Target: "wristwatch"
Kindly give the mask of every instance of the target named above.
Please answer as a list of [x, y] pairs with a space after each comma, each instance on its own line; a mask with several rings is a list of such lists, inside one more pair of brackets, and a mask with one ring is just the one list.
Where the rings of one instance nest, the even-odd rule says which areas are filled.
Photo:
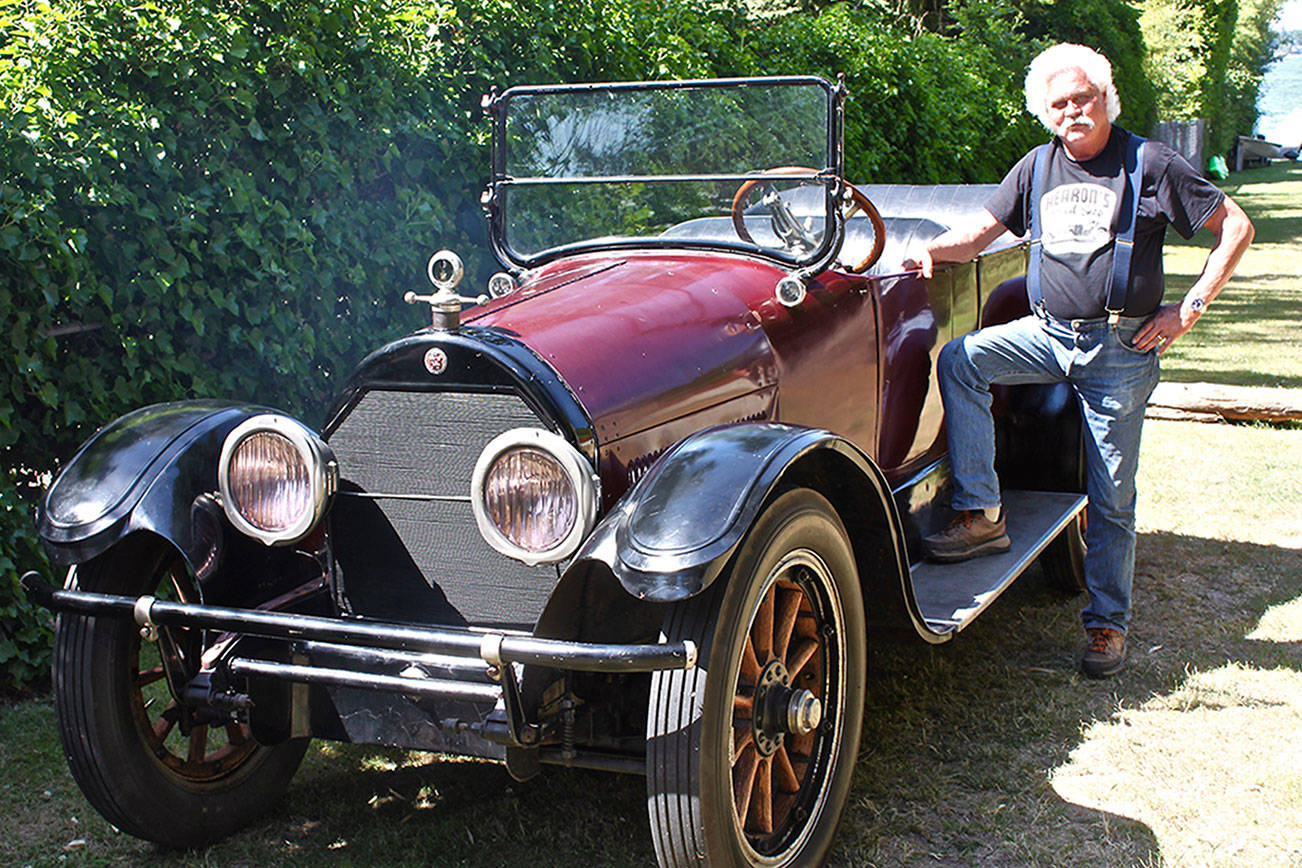
[[1195, 298], [1189, 302], [1189, 308], [1196, 313], [1201, 314], [1206, 306], [1205, 300], [1201, 298]]

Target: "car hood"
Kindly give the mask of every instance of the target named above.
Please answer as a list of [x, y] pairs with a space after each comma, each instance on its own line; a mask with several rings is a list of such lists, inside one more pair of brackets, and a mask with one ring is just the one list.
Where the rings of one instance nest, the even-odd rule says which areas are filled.
[[557, 370], [588, 413], [600, 441], [617, 439], [777, 383], [774, 355], [763, 325], [776, 303], [772, 289], [785, 272], [768, 264], [736, 256], [704, 254], [625, 253], [569, 259], [548, 266], [529, 276], [514, 294], [492, 303], [489, 310], [466, 319], [467, 324], [499, 329], [517, 337]]

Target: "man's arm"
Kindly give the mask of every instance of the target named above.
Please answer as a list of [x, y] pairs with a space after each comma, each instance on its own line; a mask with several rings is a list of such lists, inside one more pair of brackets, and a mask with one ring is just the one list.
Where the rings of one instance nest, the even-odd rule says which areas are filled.
[[[1214, 234], [1215, 240], [1199, 277], [1180, 302], [1162, 306], [1134, 337], [1134, 348], [1144, 351], [1156, 348], [1160, 355], [1177, 339], [1190, 330], [1208, 305], [1214, 300], [1233, 274], [1242, 256], [1254, 237], [1255, 231], [1248, 215], [1227, 195], [1222, 203], [1205, 222], [1204, 226]], [[1194, 304], [1196, 300], [1201, 300], [1201, 305]]]
[[933, 264], [937, 262], [963, 262], [971, 260], [994, 240], [1008, 230], [988, 211], [983, 209], [980, 216], [976, 217], [971, 223], [948, 230], [925, 244], [913, 247], [906, 255], [902, 263], [904, 269], [919, 269], [923, 278], [931, 278], [933, 270]]

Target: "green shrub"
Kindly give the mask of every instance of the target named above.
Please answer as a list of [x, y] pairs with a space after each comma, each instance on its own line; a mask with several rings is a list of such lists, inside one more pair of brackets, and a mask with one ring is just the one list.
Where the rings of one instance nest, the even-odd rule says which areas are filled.
[[40, 569], [46, 582], [50, 580], [49, 570], [44, 561], [29, 512], [29, 504], [19, 498], [11, 488], [0, 486], [0, 692], [20, 689], [42, 681], [47, 673], [50, 661], [51, 618], [48, 613], [32, 605], [20, 590], [18, 582], [20, 575], [30, 569]]
[[846, 130], [847, 175], [856, 182], [891, 183], [996, 182], [1035, 141], [1037, 124], [1025, 114], [1021, 96], [1024, 62], [1015, 72], [995, 62], [994, 57], [1009, 50], [981, 43], [979, 36], [950, 38], [917, 29], [907, 32], [850, 4], [835, 4], [815, 16], [793, 15], [769, 26], [757, 40], [756, 53], [780, 61], [766, 61], [765, 72], [816, 72], [832, 77], [843, 71], [851, 97], [847, 107]]
[[[473, 159], [475, 147], [460, 128], [448, 137], [429, 120], [450, 113], [417, 83], [413, 26], [346, 6], [172, 3], [158, 6], [93, 0], [4, 9], [0, 157], [0, 327], [12, 348], [0, 361], [0, 447], [6, 515], [7, 561], [0, 564], [0, 610], [11, 613], [12, 573], [40, 563], [18, 523], [21, 493], [66, 458], [95, 427], [138, 405], [197, 395], [255, 398], [313, 417], [345, 366], [379, 336], [400, 330], [402, 290], [421, 285], [421, 252], [457, 231], [458, 205], [438, 170], [448, 159]], [[0, 658], [0, 669], [19, 681], [25, 674]]]

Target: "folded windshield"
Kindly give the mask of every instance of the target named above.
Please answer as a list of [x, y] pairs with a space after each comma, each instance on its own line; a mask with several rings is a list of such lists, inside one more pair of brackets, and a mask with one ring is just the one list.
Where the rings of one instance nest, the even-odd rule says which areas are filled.
[[[500, 253], [525, 268], [584, 248], [673, 247], [735, 248], [758, 253], [797, 267], [822, 259], [837, 240], [827, 231], [840, 164], [838, 94], [831, 84], [817, 77], [511, 88], [495, 100], [494, 174], [490, 209]], [[798, 196], [803, 206], [797, 215], [784, 205], [800, 187], [817, 187]]]

